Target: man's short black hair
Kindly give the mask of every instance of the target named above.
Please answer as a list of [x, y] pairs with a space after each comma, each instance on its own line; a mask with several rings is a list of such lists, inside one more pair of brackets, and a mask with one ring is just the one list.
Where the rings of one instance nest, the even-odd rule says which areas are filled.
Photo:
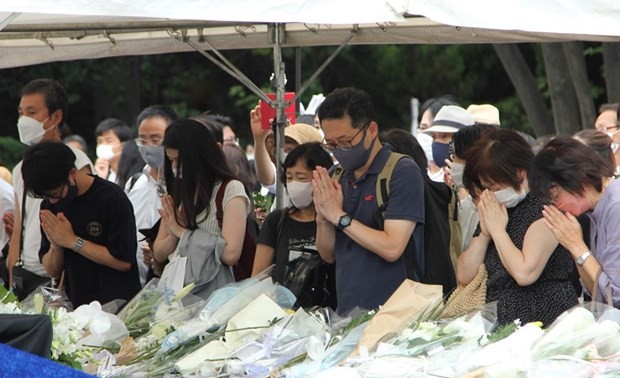
[[50, 79], [35, 79], [26, 84], [22, 89], [21, 96], [29, 95], [37, 93], [42, 94], [50, 116], [54, 112], [58, 110], [62, 110], [62, 117], [60, 122], [61, 126], [65, 121], [68, 115], [69, 106], [67, 93], [63, 86], [57, 81]]
[[75, 166], [76, 157], [72, 150], [63, 143], [46, 141], [37, 144], [27, 149], [24, 154], [22, 166], [22, 173], [24, 184], [24, 190], [34, 196], [43, 196], [50, 191], [59, 188], [67, 182], [70, 172]]
[[339, 88], [330, 93], [319, 107], [318, 114], [320, 122], [331, 119], [341, 119], [348, 116], [351, 120], [353, 128], [358, 129], [377, 119], [373, 103], [369, 95], [366, 91], [360, 89], [349, 87], [345, 88]]
[[146, 108], [139, 114], [137, 118], [137, 122], [136, 126], [139, 127], [142, 122], [146, 119], [153, 118], [163, 118], [168, 125], [174, 121], [178, 119], [177, 113], [170, 107], [166, 105], [153, 105]]
[[218, 121], [211, 118], [208, 111], [192, 117], [190, 118], [204, 125], [215, 138], [217, 142], [223, 145], [224, 142], [223, 137], [223, 131], [224, 125]]
[[234, 130], [235, 130], [235, 126], [234, 122], [232, 118], [228, 116], [219, 114], [214, 114], [210, 113], [206, 115], [207, 118], [211, 120], [219, 123], [223, 126], [227, 126]]
[[95, 130], [95, 136], [98, 137], [104, 133], [111, 130], [118, 138], [120, 142], [124, 142], [132, 138], [132, 134], [131, 130], [126, 123], [118, 119], [112, 118], [107, 118], [98, 124]]

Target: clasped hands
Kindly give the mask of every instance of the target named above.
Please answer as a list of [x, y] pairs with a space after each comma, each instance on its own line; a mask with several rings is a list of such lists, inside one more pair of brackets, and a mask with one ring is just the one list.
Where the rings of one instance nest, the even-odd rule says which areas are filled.
[[483, 236], [492, 238], [499, 233], [505, 232], [508, 221], [508, 213], [505, 205], [498, 202], [493, 192], [487, 189], [485, 189], [480, 196], [478, 207], [479, 212], [481, 233]]
[[334, 225], [338, 223], [339, 219], [344, 213], [342, 209], [343, 201], [342, 187], [337, 181], [332, 179], [327, 170], [323, 167], [317, 166], [313, 172], [312, 187], [313, 185], [313, 200], [317, 214], [316, 222], [328, 222]]
[[72, 249], [78, 237], [74, 233], [71, 224], [62, 212], [55, 214], [48, 210], [41, 210], [40, 215], [41, 225], [47, 238], [53, 246]]
[[[165, 226], [167, 231], [173, 236], [179, 240], [183, 234], [186, 230], [186, 228], [179, 224], [175, 215], [175, 208], [173, 199], [170, 195], [166, 194], [161, 199], [162, 205], [162, 209], [159, 209], [158, 211], [161, 217], [163, 225]], [[181, 210], [178, 210], [179, 218], [181, 218]]]

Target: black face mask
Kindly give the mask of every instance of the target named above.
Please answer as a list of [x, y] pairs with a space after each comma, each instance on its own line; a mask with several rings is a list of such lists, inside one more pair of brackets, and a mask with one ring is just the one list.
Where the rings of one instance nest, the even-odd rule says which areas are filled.
[[78, 191], [77, 184], [71, 185], [70, 182], [67, 188], [67, 194], [57, 202], [54, 205], [57, 209], [62, 210], [74, 200], [77, 195]]

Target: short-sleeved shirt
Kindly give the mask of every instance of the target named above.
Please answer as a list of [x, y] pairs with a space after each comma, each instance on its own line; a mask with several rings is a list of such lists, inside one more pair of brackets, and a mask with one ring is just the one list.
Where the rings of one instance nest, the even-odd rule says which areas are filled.
[[[300, 256], [300, 253], [291, 253], [291, 251], [299, 251], [316, 249], [316, 221], [303, 222], [293, 219], [290, 215], [285, 217], [283, 224], [279, 225], [282, 218], [283, 211], [288, 211], [288, 208], [271, 212], [266, 218], [261, 227], [256, 244], [262, 244], [274, 248], [274, 262], [277, 263], [279, 254], [283, 253], [287, 255], [287, 259], [281, 259], [287, 262], [291, 261]], [[282, 284], [285, 267], [281, 266], [277, 266], [273, 277]], [[287, 240], [283, 243], [279, 243], [279, 237], [285, 237]]]
[[[218, 181], [214, 187], [209, 206], [210, 210], [205, 220], [198, 224], [198, 228], [205, 231], [208, 231], [216, 235], [221, 236], [221, 231], [217, 219], [216, 203], [215, 200], [219, 189], [223, 181]], [[249, 198], [246, 193], [243, 184], [237, 180], [231, 180], [226, 186], [222, 202], [222, 209], [224, 210], [228, 202], [235, 197], [242, 197], [246, 205], [246, 214], [249, 214], [251, 208]], [[203, 212], [196, 217], [199, 219], [204, 219], [205, 212]]]
[[[48, 275], [45, 269], [42, 265], [39, 260], [38, 252], [40, 248], [41, 237], [39, 212], [42, 200], [27, 195], [25, 207], [25, 214], [21, 214], [22, 220], [24, 226], [23, 235], [24, 239], [23, 244], [23, 254], [22, 252], [23, 267], [27, 270], [36, 274], [46, 276]], [[24, 185], [21, 168], [23, 163], [20, 161], [14, 168], [12, 177], [13, 181], [13, 185], [17, 199], [15, 207], [22, 211], [22, 204]], [[69, 146], [76, 156], [75, 167], [79, 170], [86, 166], [90, 167], [91, 173], [95, 172], [94, 168], [91, 161], [84, 152], [73, 147]]]
[[[157, 192], [157, 183], [150, 173], [151, 168], [147, 165], [143, 170], [142, 174], [135, 179], [135, 182], [129, 181], [125, 187], [125, 191], [133, 207], [137, 230], [144, 229], [148, 229], [154, 226], [156, 222], [160, 219], [160, 215], [157, 209], [161, 209], [161, 200]], [[142, 260], [142, 250], [138, 245], [137, 252], [137, 260], [140, 273], [141, 282], [144, 286], [147, 277], [149, 268]], [[142, 238], [141, 234], [138, 231], [137, 235], [138, 241]]]
[[[70, 222], [74, 233], [83, 239], [107, 248], [111, 255], [117, 259], [131, 264], [131, 268], [125, 273], [97, 263], [68, 248], [64, 249], [65, 278], [67, 294], [74, 307], [96, 300], [105, 303], [115, 299], [130, 299], [141, 289], [136, 261], [136, 226], [132, 206], [123, 190], [118, 185], [95, 176], [94, 181], [89, 189], [61, 209], [44, 199], [40, 209], [47, 209], [54, 213], [62, 212]], [[49, 251], [50, 243], [42, 232], [41, 247], [39, 252], [40, 260]]]
[[[407, 270], [405, 255], [413, 256], [420, 268], [424, 266], [424, 189], [423, 178], [419, 168], [412, 159], [401, 159], [394, 168], [391, 178], [388, 204], [384, 214], [385, 220], [407, 220], [417, 222], [403, 255], [395, 262], [389, 262], [358, 244], [341, 231], [337, 230], [334, 247], [336, 263], [336, 281], [338, 304], [338, 313], [343, 313], [356, 306], [373, 309], [384, 303], [402, 283], [407, 278]], [[384, 220], [377, 206], [376, 182], [391, 153], [391, 147], [385, 144], [375, 157], [366, 173], [356, 181], [352, 172], [345, 172], [340, 180], [343, 192], [343, 210], [358, 222], [377, 230], [383, 230]]]

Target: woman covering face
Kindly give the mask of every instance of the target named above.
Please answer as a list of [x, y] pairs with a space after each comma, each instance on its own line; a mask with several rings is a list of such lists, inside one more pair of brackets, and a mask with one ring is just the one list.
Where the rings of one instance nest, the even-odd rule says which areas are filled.
[[533, 159], [533, 154], [529, 145], [518, 133], [508, 130], [487, 130], [469, 153], [464, 173], [464, 184], [470, 193], [480, 193], [478, 205], [480, 220], [478, 228], [468, 248], [460, 257], [457, 268], [457, 278], [460, 284], [466, 284], [474, 279], [481, 264], [485, 264], [488, 273], [487, 290], [487, 302], [497, 301], [498, 320], [501, 325], [520, 319], [522, 323], [539, 321], [548, 326], [561, 313], [577, 304], [577, 296], [570, 280], [574, 265], [570, 254], [558, 241], [542, 219], [542, 212], [545, 201], [529, 192], [527, 170]]
[[[530, 182], [532, 190], [551, 201], [552, 205], [545, 206], [543, 213], [545, 223], [562, 245], [568, 249], [575, 260], [583, 287], [596, 301], [612, 301], [615, 307], [620, 306], [620, 182], [613, 179], [610, 161], [593, 152], [591, 148], [574, 139], [567, 137], [558, 137], [546, 144], [536, 157], [530, 171]], [[591, 222], [589, 239], [591, 244], [589, 250], [583, 239], [583, 232], [576, 217], [587, 212]]]

